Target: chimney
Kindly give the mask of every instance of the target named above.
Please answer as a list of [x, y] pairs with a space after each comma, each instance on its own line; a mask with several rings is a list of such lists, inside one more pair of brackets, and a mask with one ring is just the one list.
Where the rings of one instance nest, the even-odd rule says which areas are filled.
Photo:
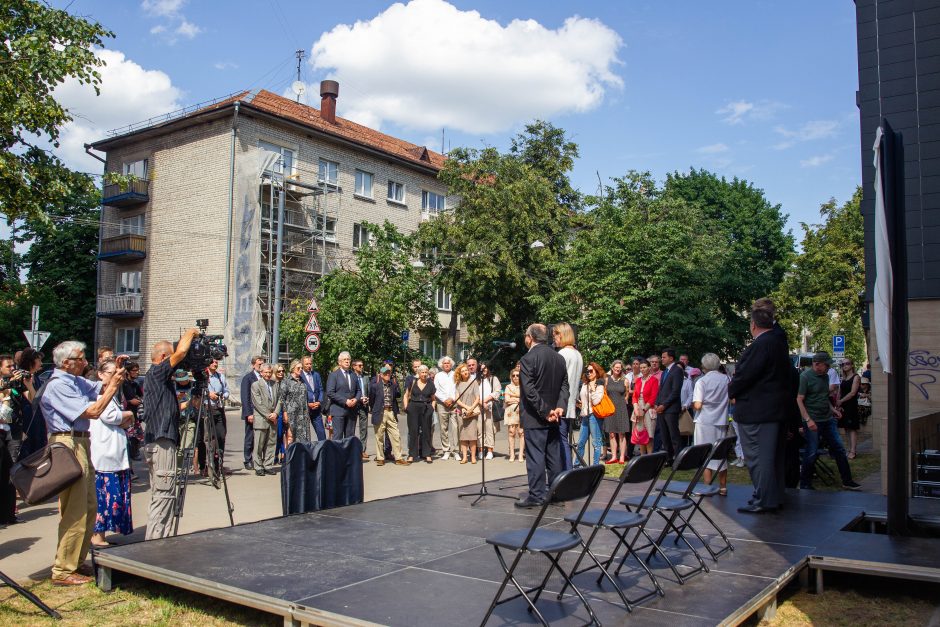
[[332, 124], [336, 124], [336, 100], [338, 96], [339, 86], [337, 81], [329, 80], [323, 80], [320, 86], [321, 104], [320, 115], [323, 120]]

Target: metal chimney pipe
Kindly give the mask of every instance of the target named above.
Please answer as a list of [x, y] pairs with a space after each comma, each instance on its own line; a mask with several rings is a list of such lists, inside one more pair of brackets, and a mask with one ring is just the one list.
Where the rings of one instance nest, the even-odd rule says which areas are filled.
[[321, 105], [320, 114], [322, 119], [332, 124], [336, 124], [336, 101], [339, 91], [339, 85], [337, 81], [329, 80], [323, 80], [320, 85]]

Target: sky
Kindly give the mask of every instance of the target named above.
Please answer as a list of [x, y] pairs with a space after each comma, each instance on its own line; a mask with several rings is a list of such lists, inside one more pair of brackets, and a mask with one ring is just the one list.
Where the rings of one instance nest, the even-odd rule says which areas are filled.
[[819, 206], [831, 198], [844, 203], [861, 182], [854, 3], [848, 0], [592, 1], [569, 3], [522, 0], [415, 0], [405, 3], [349, 0], [341, 3], [289, 0], [246, 2], [240, 0], [53, 0], [52, 5], [97, 21], [116, 34], [99, 53], [105, 62], [101, 95], [70, 81], [57, 88], [56, 96], [76, 117], [64, 133], [59, 155], [77, 170], [100, 173], [100, 163], [85, 155], [81, 144], [105, 137], [105, 131], [245, 89], [262, 88], [293, 97], [291, 86], [296, 79], [296, 50], [305, 50], [300, 73], [311, 105], [319, 106], [319, 81], [339, 80], [338, 114], [431, 149], [493, 146], [504, 150], [526, 123], [542, 118], [564, 129], [581, 150], [571, 180], [584, 193], [596, 194], [599, 184], [632, 170], [649, 171], [660, 181], [670, 172], [699, 168], [749, 181], [789, 216], [788, 225], [800, 241], [800, 222], [819, 222]]

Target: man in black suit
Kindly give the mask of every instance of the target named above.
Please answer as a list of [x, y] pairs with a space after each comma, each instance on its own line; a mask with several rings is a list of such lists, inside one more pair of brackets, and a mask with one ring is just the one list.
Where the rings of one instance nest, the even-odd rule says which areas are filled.
[[549, 338], [547, 327], [541, 323], [528, 326], [525, 336], [525, 341], [528, 351], [519, 362], [520, 372], [520, 419], [524, 432], [528, 484], [529, 490], [527, 495], [515, 503], [516, 507], [529, 508], [542, 505], [547, 495], [548, 487], [562, 470], [559, 421], [564, 415], [568, 404], [569, 388], [566, 366], [563, 357], [547, 345]]
[[260, 379], [260, 369], [265, 360], [262, 356], [254, 356], [251, 362], [252, 370], [242, 377], [240, 384], [241, 416], [245, 423], [244, 444], [243, 448], [244, 456], [244, 469], [249, 470], [254, 467], [252, 459], [254, 447], [254, 435], [253, 418], [254, 410], [251, 398], [251, 385]]
[[376, 449], [376, 466], [385, 466], [387, 454], [384, 440], [390, 439], [391, 454], [395, 457], [394, 464], [407, 467], [411, 462], [406, 461], [401, 445], [400, 433], [398, 426], [399, 400], [402, 395], [397, 383], [392, 377], [393, 369], [388, 365], [383, 365], [376, 377], [369, 385], [368, 399], [371, 410], [371, 421], [375, 429]]
[[348, 352], [344, 351], [339, 354], [337, 362], [338, 368], [332, 371], [329, 375], [327, 383], [327, 395], [330, 401], [329, 413], [333, 420], [333, 440], [339, 440], [350, 437], [354, 437], [358, 421], [358, 408], [362, 394], [358, 378], [350, 369], [351, 357]]
[[766, 299], [760, 299], [751, 310], [750, 332], [754, 340], [743, 352], [736, 366], [728, 391], [735, 404], [734, 416], [744, 454], [755, 491], [749, 505], [738, 510], [744, 513], [762, 513], [776, 511], [783, 503], [785, 492], [784, 446], [786, 441], [782, 431], [793, 400], [791, 390], [792, 366], [789, 359], [786, 334], [774, 321], [774, 310]]
[[681, 391], [683, 380], [683, 370], [675, 364], [676, 354], [675, 349], [667, 348], [661, 352], [661, 362], [664, 368], [660, 378], [659, 390], [657, 395], [655, 408], [658, 416], [657, 427], [661, 435], [661, 440], [668, 456], [670, 465], [681, 448], [681, 436], [679, 430], [679, 419], [681, 411]]

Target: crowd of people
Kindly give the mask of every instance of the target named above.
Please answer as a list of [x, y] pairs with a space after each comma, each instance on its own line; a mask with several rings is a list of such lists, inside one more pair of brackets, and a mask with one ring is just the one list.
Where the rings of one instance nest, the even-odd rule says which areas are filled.
[[[506, 427], [509, 462], [526, 462], [530, 490], [517, 506], [539, 506], [553, 477], [566, 468], [586, 464], [625, 464], [632, 456], [665, 450], [670, 463], [687, 444], [714, 443], [734, 432], [739, 438], [736, 465], [748, 467], [755, 494], [742, 513], [774, 512], [784, 505], [785, 486], [811, 490], [821, 443], [838, 466], [843, 489], [857, 490], [848, 461], [857, 455], [858, 431], [871, 409], [870, 372], [857, 373], [852, 359], [842, 360], [837, 374], [827, 353], [817, 353], [802, 373], [790, 361], [785, 333], [775, 321], [773, 302], [760, 298], [750, 313], [752, 343], [744, 350], [730, 376], [716, 353], [705, 353], [696, 368], [688, 356], [669, 347], [653, 355], [614, 360], [607, 368], [595, 361], [584, 362], [571, 324], [533, 325], [525, 332], [527, 352], [502, 383], [488, 364], [471, 357], [459, 362], [446, 355], [430, 366], [417, 359], [401, 384], [391, 362], [383, 364], [373, 376], [366, 376], [364, 363], [343, 350], [324, 382], [308, 355], [285, 366], [255, 356], [240, 384], [244, 468], [260, 476], [274, 473], [292, 443], [357, 437], [363, 442], [362, 462], [374, 460], [365, 450], [372, 423], [376, 466], [452, 460], [464, 465], [494, 459], [497, 435]], [[62, 342], [51, 352], [55, 370], [41, 374], [43, 355], [31, 349], [0, 358], [0, 524], [16, 524], [16, 497], [9, 478], [11, 463], [58, 441], [73, 451], [83, 470], [82, 479], [60, 492], [58, 544], [52, 576], [56, 585], [77, 585], [90, 580], [82, 565], [91, 546], [107, 546], [106, 533], [130, 534], [134, 529], [131, 508], [132, 460], [143, 458], [150, 470], [150, 501], [146, 539], [170, 535], [180, 464], [191, 463], [183, 472], [197, 474], [230, 473], [223, 465], [226, 434], [225, 406], [230, 396], [227, 380], [214, 359], [199, 379], [205, 381], [204, 394], [192, 395], [194, 374], [180, 367], [198, 330], [190, 328], [175, 345], [165, 340], [154, 344], [147, 374], [140, 378], [140, 365], [102, 346], [95, 365], [89, 365], [82, 342]], [[721, 496], [727, 494], [728, 464], [714, 459], [704, 474], [709, 483], [716, 472]], [[193, 418], [205, 402], [211, 434], [198, 433]], [[407, 442], [403, 441], [399, 420], [407, 423]], [[844, 446], [838, 429], [843, 428], [850, 446]]]

